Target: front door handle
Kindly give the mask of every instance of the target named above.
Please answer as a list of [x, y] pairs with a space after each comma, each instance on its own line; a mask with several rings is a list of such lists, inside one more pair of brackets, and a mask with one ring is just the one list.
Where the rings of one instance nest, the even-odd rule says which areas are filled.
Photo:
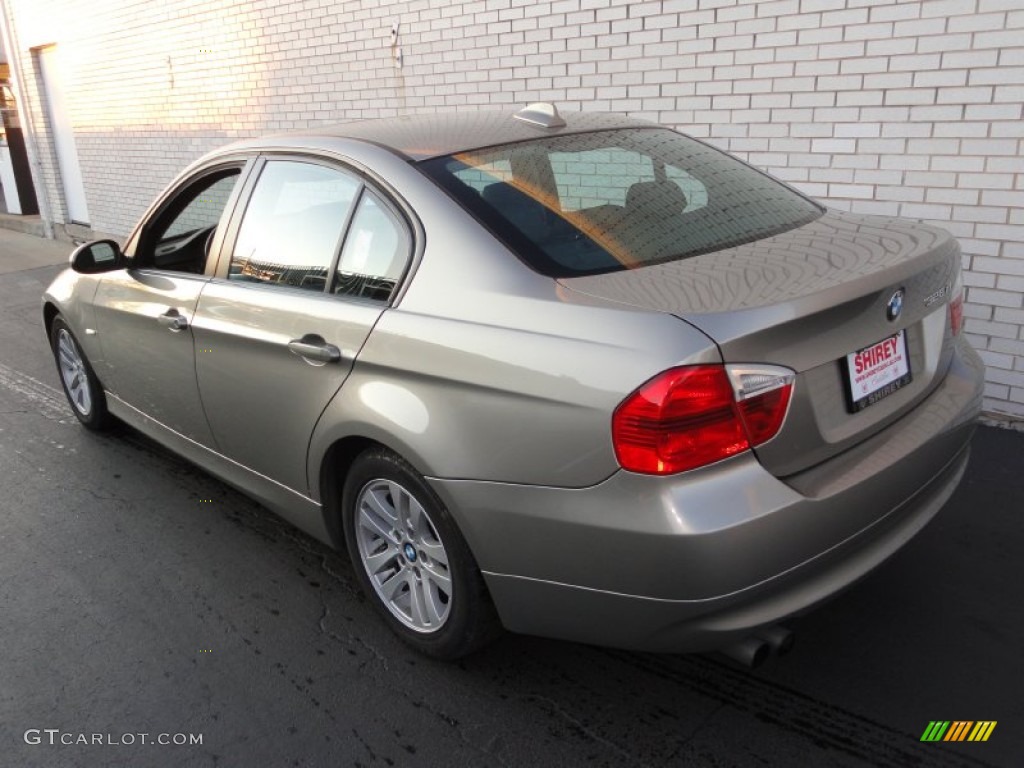
[[290, 351], [310, 362], [331, 363], [340, 361], [342, 357], [340, 349], [336, 346], [327, 342], [320, 336], [313, 334], [308, 334], [299, 339], [292, 340], [287, 343]]
[[159, 324], [175, 332], [183, 330], [188, 327], [188, 322], [187, 318], [181, 315], [178, 310], [173, 308], [156, 317]]

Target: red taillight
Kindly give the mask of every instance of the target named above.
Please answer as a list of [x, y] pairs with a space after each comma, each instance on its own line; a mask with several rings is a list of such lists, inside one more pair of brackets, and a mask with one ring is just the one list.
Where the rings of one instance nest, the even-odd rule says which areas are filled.
[[794, 376], [789, 370], [763, 366], [700, 365], [673, 368], [653, 378], [628, 397], [615, 411], [612, 422], [613, 445], [620, 465], [630, 471], [649, 474], [670, 474], [700, 467], [742, 452], [767, 441], [779, 431], [788, 407]]

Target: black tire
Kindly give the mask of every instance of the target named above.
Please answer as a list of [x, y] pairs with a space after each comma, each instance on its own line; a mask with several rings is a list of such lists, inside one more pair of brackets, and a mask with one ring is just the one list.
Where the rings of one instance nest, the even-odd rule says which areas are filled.
[[[50, 342], [62, 387], [74, 414], [87, 429], [98, 431], [103, 430], [110, 426], [111, 421], [102, 387], [76, 338], [62, 317], [58, 315], [53, 320], [50, 331]], [[67, 345], [65, 351], [71, 351], [80, 363], [77, 372], [71, 374], [72, 380], [70, 384], [61, 360], [61, 342]]]
[[[409, 645], [425, 655], [442, 660], [458, 659], [484, 647], [501, 633], [501, 626], [477, 564], [447, 509], [423, 478], [401, 457], [383, 448], [366, 450], [354, 461], [346, 479], [342, 497], [342, 520], [347, 548], [357, 577], [365, 594], [394, 632]], [[361, 502], [366, 502], [368, 513], [375, 514], [371, 500], [382, 499], [386, 505], [395, 501], [388, 484], [403, 498], [403, 491], [422, 509], [423, 515], [414, 513], [419, 531], [414, 534], [412, 525], [401, 531], [402, 503], [394, 502], [395, 522], [387, 538], [377, 529], [359, 525]], [[423, 607], [429, 602], [445, 615], [438, 621], [418, 621], [413, 604], [414, 591]], [[379, 555], [377, 575], [372, 577], [362, 550]], [[449, 587], [446, 592], [435, 579], [435, 575], [447, 575]], [[389, 601], [382, 592], [393, 584], [400, 584], [394, 590], [394, 599]], [[423, 619], [429, 610], [425, 607], [418, 613]], [[402, 605], [407, 597], [410, 603], [407, 612]], [[385, 514], [379, 514], [378, 520], [387, 520]], [[441, 561], [447, 559], [447, 568], [442, 568]], [[416, 509], [412, 503], [405, 508]]]

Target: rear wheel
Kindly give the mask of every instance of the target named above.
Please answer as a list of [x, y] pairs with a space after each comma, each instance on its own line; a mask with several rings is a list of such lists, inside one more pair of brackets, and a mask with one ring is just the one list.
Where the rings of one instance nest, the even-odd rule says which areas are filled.
[[456, 659], [479, 649], [500, 634], [500, 625], [475, 560], [444, 505], [422, 477], [397, 455], [384, 449], [373, 449], [360, 455], [353, 464], [343, 492], [343, 519], [347, 547], [363, 589], [395, 633], [420, 652], [441, 659]]
[[109, 425], [110, 419], [103, 391], [88, 361], [71, 331], [63, 319], [58, 315], [54, 320], [51, 327], [51, 345], [64, 391], [75, 415], [81, 423], [89, 429], [100, 430]]

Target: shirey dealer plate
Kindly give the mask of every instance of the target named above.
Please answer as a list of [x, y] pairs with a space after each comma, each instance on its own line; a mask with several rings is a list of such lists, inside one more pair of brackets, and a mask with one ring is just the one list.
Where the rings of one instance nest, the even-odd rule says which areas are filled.
[[847, 392], [850, 408], [854, 412], [860, 411], [884, 398], [909, 383], [912, 379], [907, 351], [905, 330], [893, 335], [846, 356]]

